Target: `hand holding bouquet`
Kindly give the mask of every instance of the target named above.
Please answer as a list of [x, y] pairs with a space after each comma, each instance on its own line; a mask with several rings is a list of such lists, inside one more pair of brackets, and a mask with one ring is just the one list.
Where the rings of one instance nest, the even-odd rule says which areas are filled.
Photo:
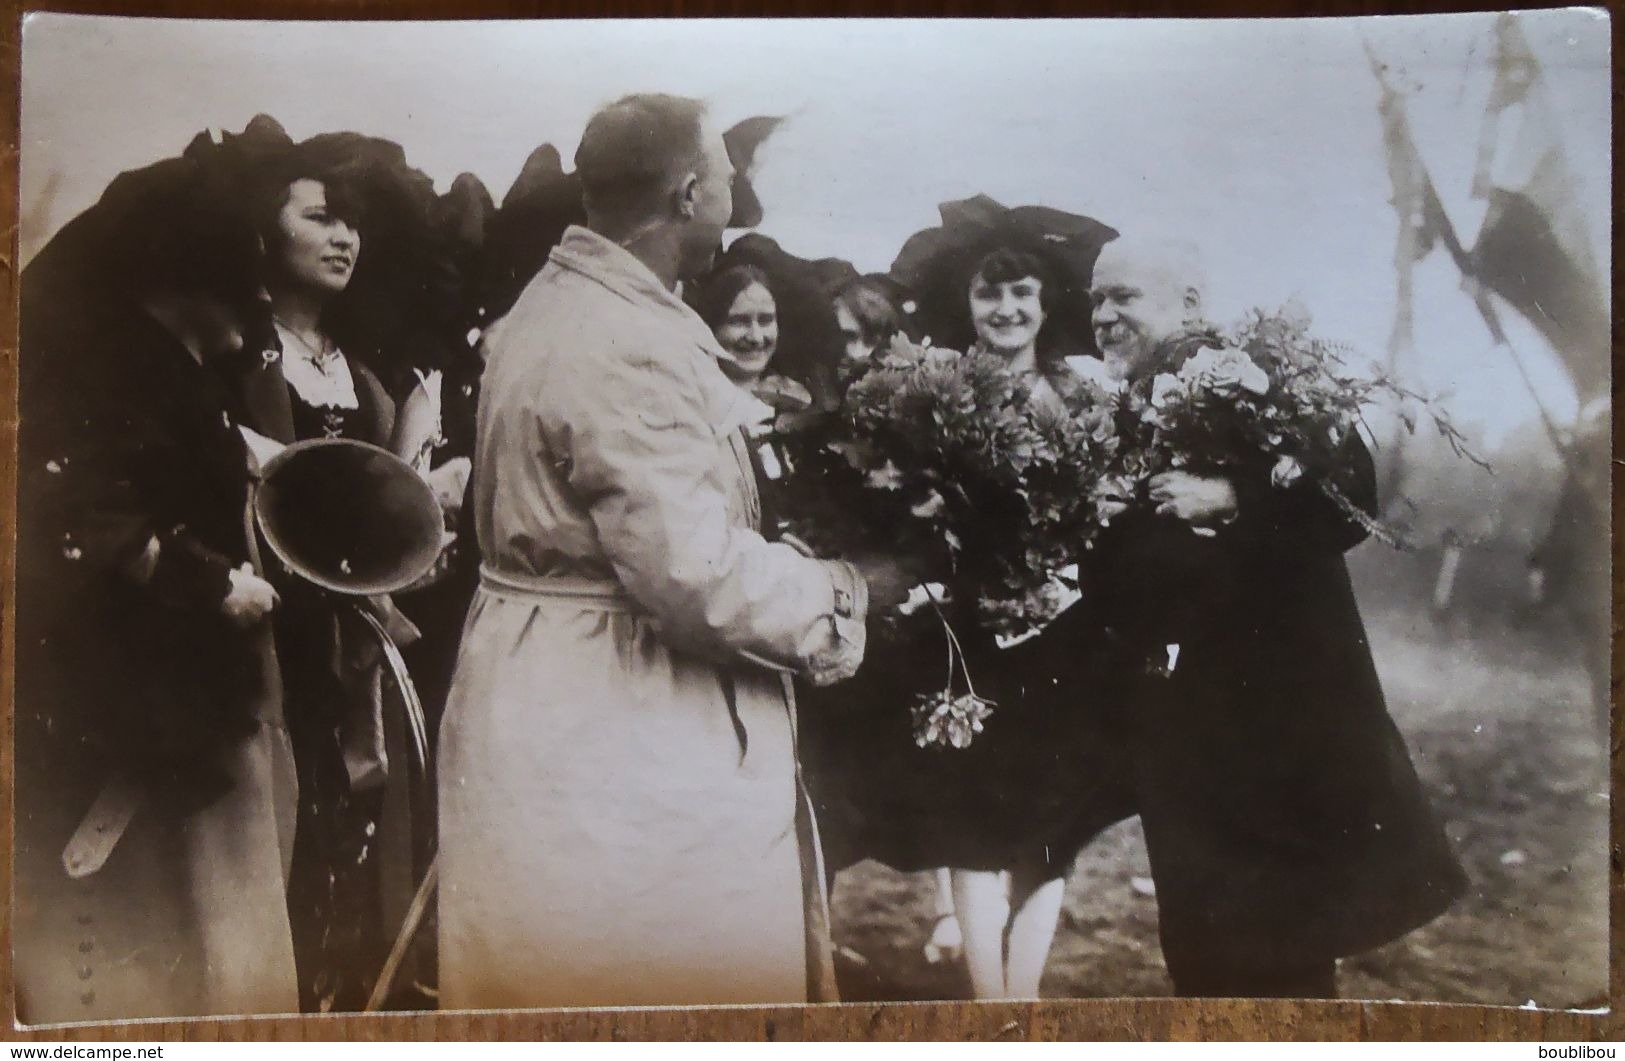
[[1127, 483], [1144, 482], [1169, 471], [1244, 474], [1257, 472], [1279, 490], [1289, 488], [1306, 478], [1347, 516], [1389, 546], [1405, 546], [1393, 532], [1354, 503], [1341, 487], [1339, 452], [1351, 434], [1363, 428], [1363, 410], [1379, 402], [1392, 402], [1411, 431], [1425, 415], [1459, 455], [1482, 465], [1440, 404], [1409, 390], [1379, 371], [1364, 377], [1349, 370], [1345, 349], [1310, 335], [1307, 314], [1285, 310], [1270, 314], [1256, 309], [1229, 335], [1205, 324], [1191, 328], [1172, 343], [1168, 370], [1127, 387], [1117, 398], [1116, 424], [1123, 438], [1117, 472]]

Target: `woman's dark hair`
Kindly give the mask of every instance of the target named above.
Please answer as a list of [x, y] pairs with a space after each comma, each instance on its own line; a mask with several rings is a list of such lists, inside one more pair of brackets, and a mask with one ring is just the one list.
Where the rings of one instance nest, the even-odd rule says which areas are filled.
[[987, 283], [1006, 283], [1031, 277], [1040, 283], [1040, 302], [1045, 314], [1045, 321], [1037, 336], [1036, 353], [1041, 370], [1048, 372], [1064, 357], [1076, 351], [1057, 341], [1058, 328], [1054, 326], [1066, 294], [1061, 274], [1041, 253], [1008, 243], [997, 243], [977, 254], [963, 255], [953, 268], [947, 270], [933, 293], [934, 338], [943, 345], [963, 349], [975, 343], [976, 337], [970, 311], [969, 289], [978, 276]]
[[1001, 247], [986, 254], [978, 261], [966, 280], [966, 288], [978, 278], [989, 283], [1008, 283], [1030, 277], [1039, 280], [1044, 286], [1041, 295], [1053, 297], [1053, 272], [1040, 256], [1028, 251], [1007, 247]]
[[904, 330], [904, 311], [889, 292], [872, 277], [860, 277], [842, 286], [835, 294], [834, 301], [847, 309], [857, 323], [862, 340], [866, 345], [877, 349], [884, 346], [899, 332]]
[[274, 175], [269, 175], [258, 190], [251, 208], [251, 217], [264, 242], [268, 259], [274, 271], [286, 240], [279, 224], [280, 213], [289, 200], [293, 184], [301, 180], [310, 180], [323, 185], [328, 213], [362, 233], [365, 246], [363, 197], [355, 183], [347, 177], [321, 167], [294, 163], [278, 168]]
[[694, 310], [714, 333], [723, 323], [732, 305], [740, 294], [754, 284], [761, 284], [778, 303], [772, 282], [763, 270], [751, 264], [740, 264], [727, 267], [707, 277], [698, 285], [692, 303]]
[[[394, 326], [383, 321], [377, 303], [398, 298], [389, 287], [368, 297], [369, 279], [373, 264], [391, 256], [374, 246], [365, 223], [364, 199], [358, 182], [325, 167], [294, 158], [264, 176], [252, 205], [252, 218], [264, 244], [267, 275], [274, 278], [283, 273], [282, 256], [287, 242], [278, 217], [290, 199], [292, 186], [300, 180], [316, 181], [323, 186], [328, 214], [345, 222], [361, 234], [361, 251], [346, 289], [330, 301], [322, 313], [322, 326], [330, 338], [352, 358], [385, 378], [387, 387], [399, 389], [405, 385], [407, 365], [421, 358], [386, 356], [386, 348], [394, 345], [388, 337]], [[399, 319], [402, 308], [397, 304], [390, 315]]]

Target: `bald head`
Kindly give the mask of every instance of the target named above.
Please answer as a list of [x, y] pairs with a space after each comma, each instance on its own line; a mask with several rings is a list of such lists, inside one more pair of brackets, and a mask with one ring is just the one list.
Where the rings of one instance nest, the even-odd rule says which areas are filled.
[[615, 240], [642, 239], [657, 233], [656, 242], [670, 245], [677, 276], [691, 275], [707, 267], [732, 210], [732, 168], [721, 136], [710, 122], [705, 105], [698, 100], [662, 94], [634, 94], [605, 106], [591, 117], [574, 157], [590, 227]]
[[1208, 285], [1199, 252], [1193, 245], [1180, 241], [1137, 240], [1130, 234], [1106, 245], [1094, 267], [1092, 284], [1093, 324], [1096, 340], [1109, 369], [1120, 378], [1136, 378], [1161, 368], [1156, 362], [1164, 343], [1190, 322], [1201, 317], [1203, 293]]
[[664, 210], [686, 175], [704, 176], [708, 167], [706, 106], [698, 100], [662, 94], [634, 94], [615, 101], [596, 112], [589, 121], [575, 155], [575, 165], [583, 186], [583, 197], [589, 214], [615, 222], [641, 220]]

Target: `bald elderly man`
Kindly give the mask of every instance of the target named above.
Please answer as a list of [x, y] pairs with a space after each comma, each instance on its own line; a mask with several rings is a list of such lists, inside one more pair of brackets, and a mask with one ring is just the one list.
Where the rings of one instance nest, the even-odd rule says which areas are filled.
[[[1168, 472], [1151, 479], [1147, 496], [1115, 519], [1084, 562], [1085, 605], [1069, 622], [1093, 625], [1078, 634], [1103, 647], [1107, 663], [1079, 682], [1098, 691], [1123, 750], [1124, 782], [1142, 818], [1157, 893], [1164, 958], [1178, 993], [1186, 996], [1335, 997], [1337, 959], [1385, 944], [1438, 916], [1463, 892], [1465, 881], [1387, 709], [1342, 555], [1367, 535], [1310, 481], [1274, 488], [1267, 463], [1249, 473]], [[1204, 282], [1192, 249], [1124, 237], [1106, 247], [1093, 274], [1094, 329], [1109, 375], [1128, 382], [1176, 368], [1195, 347], [1184, 335], [1202, 316]], [[1365, 445], [1351, 433], [1334, 474], [1341, 489], [1367, 512], [1376, 512], [1375, 472]]]

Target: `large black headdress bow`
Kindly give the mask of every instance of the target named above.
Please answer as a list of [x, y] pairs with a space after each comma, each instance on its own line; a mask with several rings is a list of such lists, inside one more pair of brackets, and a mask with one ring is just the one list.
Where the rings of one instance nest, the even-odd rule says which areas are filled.
[[939, 205], [941, 224], [914, 234], [906, 241], [891, 267], [890, 276], [918, 297], [923, 324], [939, 344], [963, 348], [974, 341], [968, 311], [968, 285], [980, 261], [991, 251], [1009, 248], [1038, 256], [1062, 290], [1047, 300], [1053, 309], [1045, 331], [1072, 354], [1094, 352], [1090, 331], [1088, 295], [1093, 269], [1102, 247], [1119, 233], [1091, 217], [1042, 206], [1007, 207], [984, 194]]

